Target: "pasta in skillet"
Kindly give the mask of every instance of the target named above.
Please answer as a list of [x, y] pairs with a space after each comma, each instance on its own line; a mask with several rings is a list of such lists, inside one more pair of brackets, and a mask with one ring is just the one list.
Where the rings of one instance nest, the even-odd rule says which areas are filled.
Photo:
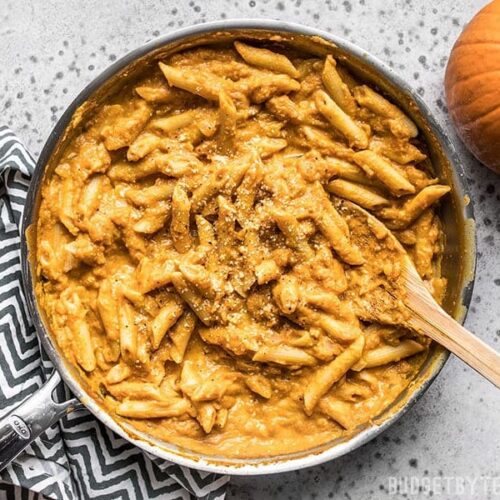
[[361, 84], [329, 55], [324, 60], [285, 51], [278, 46], [256, 47], [239, 40], [227, 48], [199, 48], [175, 54], [104, 104], [68, 147], [54, 173], [45, 179], [37, 233], [38, 297], [60, 349], [79, 370], [93, 396], [114, 415], [155, 436], [193, 450], [230, 457], [270, 456], [310, 448], [352, 430], [379, 414], [407, 386], [425, 358], [429, 342], [401, 325], [401, 317], [393, 311], [363, 310], [363, 298], [399, 277], [398, 263], [364, 235], [370, 231], [381, 240], [385, 235], [343, 212], [339, 200], [349, 200], [374, 214], [390, 228], [409, 252], [419, 272], [439, 299], [446, 284], [439, 274], [442, 234], [434, 206], [450, 190], [435, 179], [416, 125], [398, 107], [368, 85]]

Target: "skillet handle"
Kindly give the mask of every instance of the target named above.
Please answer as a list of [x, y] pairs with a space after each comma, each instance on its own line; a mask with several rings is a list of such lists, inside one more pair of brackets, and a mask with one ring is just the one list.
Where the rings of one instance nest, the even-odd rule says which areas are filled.
[[63, 416], [73, 411], [83, 408], [82, 404], [75, 398], [61, 403], [56, 403], [52, 397], [53, 391], [61, 381], [59, 374], [56, 370], [43, 386], [27, 399], [11, 411], [0, 420], [0, 470], [2, 470], [42, 433], [54, 424]]

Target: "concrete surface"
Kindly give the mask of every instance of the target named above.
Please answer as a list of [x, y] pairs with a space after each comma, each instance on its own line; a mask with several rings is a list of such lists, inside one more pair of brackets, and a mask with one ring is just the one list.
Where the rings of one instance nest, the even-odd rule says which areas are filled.
[[[319, 27], [344, 37], [370, 51], [398, 71], [424, 99], [457, 144], [466, 169], [476, 213], [478, 234], [478, 264], [476, 286], [467, 326], [496, 349], [500, 349], [500, 178], [474, 161], [457, 141], [446, 114], [442, 85], [444, 69], [449, 51], [463, 26], [486, 1], [482, 0], [403, 1], [367, 0], [303, 0], [175, 1], [127, 0], [106, 2], [101, 0], [0, 0], [0, 123], [6, 123], [19, 134], [36, 157], [56, 120], [78, 91], [114, 60], [149, 39], [182, 26], [223, 18], [256, 17], [282, 19]], [[500, 400], [498, 391], [455, 359], [451, 359], [437, 380], [418, 405], [382, 436], [353, 453], [331, 463], [298, 472], [266, 477], [233, 478], [228, 498], [253, 499], [344, 498], [348, 499], [425, 498], [432, 496], [442, 499], [484, 499], [500, 497]]]

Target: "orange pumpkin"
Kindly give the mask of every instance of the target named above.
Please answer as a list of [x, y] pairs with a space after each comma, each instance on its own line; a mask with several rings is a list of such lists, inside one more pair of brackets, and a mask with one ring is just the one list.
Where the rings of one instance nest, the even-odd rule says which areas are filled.
[[465, 28], [454, 45], [447, 65], [445, 79], [445, 93], [449, 111], [458, 133], [463, 141], [476, 158], [490, 168], [500, 173], [500, 0], [495, 0], [480, 11]]

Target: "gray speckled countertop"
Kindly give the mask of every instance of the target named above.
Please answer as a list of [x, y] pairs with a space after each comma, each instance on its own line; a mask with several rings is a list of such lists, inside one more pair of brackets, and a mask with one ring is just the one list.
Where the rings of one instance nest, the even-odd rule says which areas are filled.
[[[294, 21], [328, 30], [363, 47], [390, 65], [408, 81], [423, 98], [456, 143], [465, 166], [476, 213], [478, 236], [478, 264], [475, 291], [466, 326], [498, 350], [500, 343], [500, 178], [474, 161], [457, 140], [446, 114], [442, 84], [447, 55], [463, 26], [486, 0], [396, 0], [289, 0], [212, 0], [177, 1], [125, 0], [110, 2], [99, 0], [43, 0], [20, 1], [0, 0], [0, 123], [6, 123], [20, 135], [36, 158], [56, 120], [78, 91], [113, 61], [149, 39], [182, 26], [221, 18], [258, 17]], [[470, 498], [483, 499], [500, 497], [500, 399], [494, 387], [452, 358], [422, 400], [397, 423], [381, 436], [349, 455], [330, 463], [298, 472], [264, 477], [235, 477], [231, 484], [229, 498], [244, 499], [344, 498], [348, 499], [425, 498], [432, 496], [442, 499]], [[397, 494], [393, 491], [397, 483], [404, 489]]]

